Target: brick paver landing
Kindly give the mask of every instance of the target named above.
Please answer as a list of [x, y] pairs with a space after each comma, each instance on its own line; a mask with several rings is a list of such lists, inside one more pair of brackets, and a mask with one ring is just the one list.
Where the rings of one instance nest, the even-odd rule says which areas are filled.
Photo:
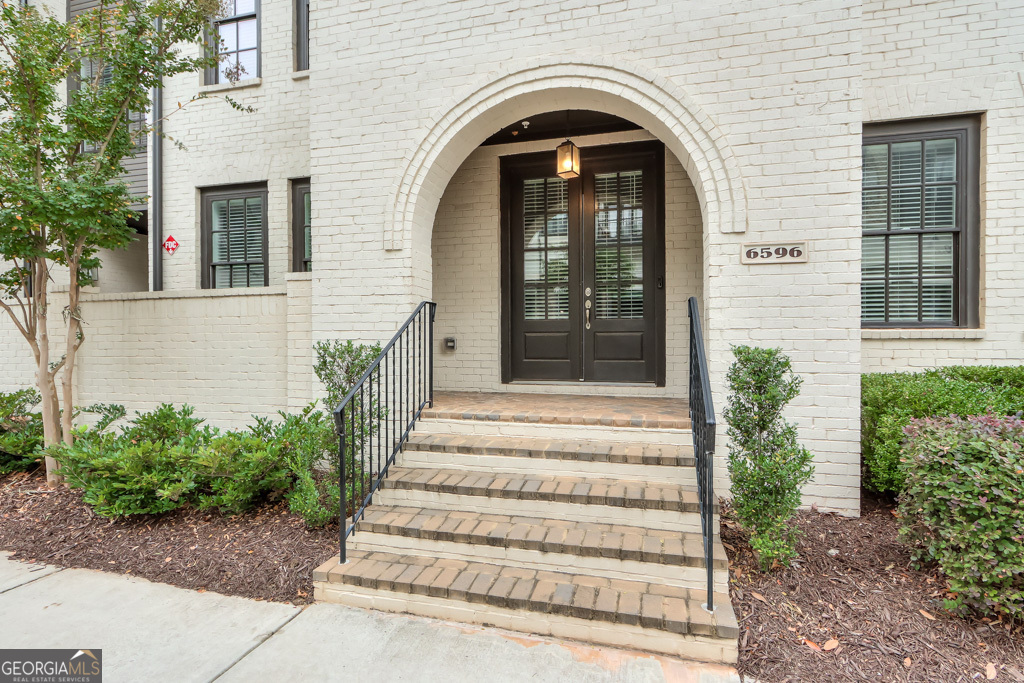
[[596, 425], [669, 429], [690, 429], [688, 402], [684, 399], [652, 397], [622, 397], [591, 395], [542, 394], [502, 392], [497, 393], [444, 391], [435, 393], [433, 407], [425, 409], [424, 418], [461, 419], [556, 424]]

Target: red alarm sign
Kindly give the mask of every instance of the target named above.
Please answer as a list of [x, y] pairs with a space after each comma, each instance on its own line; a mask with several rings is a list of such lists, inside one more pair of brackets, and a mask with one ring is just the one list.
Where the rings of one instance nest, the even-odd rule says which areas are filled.
[[163, 243], [163, 248], [166, 250], [168, 254], [173, 254], [178, 248], [180, 246], [173, 236], [168, 236]]

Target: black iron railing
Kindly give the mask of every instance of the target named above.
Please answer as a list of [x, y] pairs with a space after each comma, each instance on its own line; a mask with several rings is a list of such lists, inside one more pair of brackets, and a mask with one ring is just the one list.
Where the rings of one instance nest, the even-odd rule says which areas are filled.
[[[424, 408], [433, 403], [433, 327], [436, 303], [423, 301], [415, 310], [348, 393], [334, 412], [335, 425], [339, 437], [340, 507], [340, 562], [346, 562], [346, 543], [385, 477]], [[346, 517], [350, 506], [352, 511], [350, 520]]]
[[713, 470], [716, 424], [698, 304], [696, 298], [690, 296], [688, 304], [690, 335], [689, 352], [689, 408], [692, 431], [705, 561], [707, 576], [707, 601], [705, 606], [708, 611], [714, 611], [713, 599], [714, 585], [713, 577], [714, 545], [715, 532], [713, 507], [716, 500], [713, 487]]

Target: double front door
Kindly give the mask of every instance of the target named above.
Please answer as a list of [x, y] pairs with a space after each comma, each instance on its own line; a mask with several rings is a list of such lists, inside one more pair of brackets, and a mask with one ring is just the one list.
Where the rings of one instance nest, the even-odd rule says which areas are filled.
[[555, 175], [555, 152], [503, 158], [504, 333], [503, 368], [506, 381], [586, 381], [664, 384], [664, 311], [663, 148], [658, 142], [582, 149], [580, 178], [566, 180]]

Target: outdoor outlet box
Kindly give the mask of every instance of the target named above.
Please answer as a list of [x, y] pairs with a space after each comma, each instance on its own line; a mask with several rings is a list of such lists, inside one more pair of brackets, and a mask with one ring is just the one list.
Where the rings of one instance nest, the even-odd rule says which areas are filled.
[[457, 346], [456, 337], [444, 337], [444, 348], [447, 350], [452, 351], [456, 350]]

